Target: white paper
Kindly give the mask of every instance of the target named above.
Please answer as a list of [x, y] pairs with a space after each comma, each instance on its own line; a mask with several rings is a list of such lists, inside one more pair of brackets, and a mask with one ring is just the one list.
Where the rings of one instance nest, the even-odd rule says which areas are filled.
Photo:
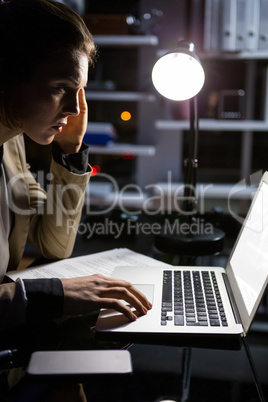
[[14, 281], [18, 278], [25, 279], [52, 278], [71, 278], [91, 275], [98, 273], [107, 276], [111, 276], [115, 267], [125, 265], [133, 266], [168, 265], [149, 257], [125, 248], [118, 248], [115, 249], [88, 255], [79, 257], [66, 259], [32, 268], [7, 272], [6, 275]]

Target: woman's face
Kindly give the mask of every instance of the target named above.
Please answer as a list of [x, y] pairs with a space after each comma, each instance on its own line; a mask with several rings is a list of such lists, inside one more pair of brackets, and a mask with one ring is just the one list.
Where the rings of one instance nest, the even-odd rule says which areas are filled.
[[78, 52], [72, 55], [56, 56], [49, 60], [39, 64], [38, 65], [32, 78], [21, 84], [16, 89], [13, 105], [17, 119], [21, 122], [22, 131], [26, 133], [31, 139], [38, 143], [43, 145], [51, 143], [57, 133], [61, 132], [63, 126], [67, 124], [69, 116], [74, 116], [79, 114], [79, 110], [78, 95], [80, 90], [86, 86], [88, 75], [88, 58], [84, 53]]

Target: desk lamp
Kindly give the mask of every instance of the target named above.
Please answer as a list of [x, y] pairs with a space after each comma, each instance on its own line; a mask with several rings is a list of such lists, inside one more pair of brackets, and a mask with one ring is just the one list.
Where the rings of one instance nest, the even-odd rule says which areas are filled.
[[202, 88], [205, 80], [205, 74], [203, 68], [199, 59], [195, 53], [193, 42], [181, 41], [176, 49], [163, 55], [155, 64], [152, 71], [152, 79], [155, 89], [163, 96], [174, 101], [183, 101], [189, 99], [190, 111], [190, 137], [189, 156], [184, 162], [185, 168], [183, 210], [183, 223], [189, 225], [188, 235], [181, 234], [171, 235], [161, 234], [156, 242], [157, 247], [162, 250], [176, 253], [181, 251], [193, 255], [195, 252], [197, 255], [204, 254], [210, 254], [222, 248], [223, 243], [224, 233], [215, 227], [210, 233], [204, 234], [191, 234], [191, 225], [196, 221], [195, 214], [195, 210], [197, 202], [196, 191], [196, 173], [198, 165], [197, 153], [198, 137], [197, 95]]

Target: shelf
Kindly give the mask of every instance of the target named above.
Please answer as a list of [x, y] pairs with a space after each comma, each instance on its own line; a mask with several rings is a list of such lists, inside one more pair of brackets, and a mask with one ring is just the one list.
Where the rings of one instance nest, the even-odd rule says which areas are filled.
[[268, 50], [263, 50], [255, 51], [257, 50], [253, 51], [230, 52], [212, 53], [214, 52], [208, 53], [203, 53], [199, 54], [200, 59], [203, 60], [268, 60]]
[[[201, 184], [197, 184], [196, 188], [197, 198], [203, 197], [211, 199], [225, 199], [229, 198], [233, 200], [252, 200], [252, 198], [257, 189], [257, 186], [248, 186], [241, 184], [214, 184], [205, 183]], [[154, 196], [159, 194], [168, 197], [176, 195], [177, 196], [183, 196], [184, 190], [184, 183], [180, 182], [181, 183], [159, 183], [155, 184], [153, 194]]]
[[90, 153], [108, 155], [117, 155], [128, 154], [140, 156], [154, 156], [155, 154], [155, 148], [154, 146], [146, 145], [124, 144], [109, 144], [111, 145], [103, 146], [89, 145], [89, 151]]
[[132, 101], [136, 102], [141, 101], [154, 102], [156, 98], [155, 95], [135, 92], [115, 91], [92, 91], [86, 90], [85, 92], [87, 101], [88, 100], [103, 101]]
[[157, 46], [158, 44], [158, 38], [157, 36], [149, 35], [96, 35], [94, 36], [93, 37], [94, 41], [97, 46]]
[[[86, 191], [85, 205], [91, 206], [95, 205], [99, 207], [108, 207], [110, 210], [116, 207], [133, 208], [140, 208], [141, 211], [150, 209], [152, 211], [178, 211], [178, 200], [183, 197], [184, 183], [157, 183], [151, 187], [150, 193], [139, 191], [138, 187], [136, 191], [125, 191], [125, 189], [120, 190], [112, 183], [105, 183], [91, 180], [88, 185]], [[197, 184], [197, 196], [200, 203], [204, 205], [204, 200], [223, 200], [232, 203], [238, 201], [251, 201], [258, 187], [229, 184]]]
[[[235, 60], [268, 60], [268, 50], [261, 50], [257, 51], [252, 51], [230, 52], [217, 52], [199, 53], [198, 56], [202, 62], [202, 60]], [[172, 52], [173, 49], [159, 49], [157, 52], [157, 57], [159, 58], [169, 52]]]
[[[234, 121], [230, 120], [203, 119], [202, 119], [199, 119], [199, 130], [208, 131], [254, 131], [263, 132], [268, 131], [268, 122], [264, 121], [252, 120], [239, 120]], [[189, 124], [190, 124], [188, 120], [156, 120], [155, 124], [155, 128], [159, 130], [189, 130]]]

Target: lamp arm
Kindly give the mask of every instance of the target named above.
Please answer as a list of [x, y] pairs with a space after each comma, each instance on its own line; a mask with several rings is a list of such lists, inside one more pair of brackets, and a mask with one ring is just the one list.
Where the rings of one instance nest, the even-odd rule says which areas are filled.
[[197, 97], [195, 96], [195, 97], [190, 99], [190, 126], [191, 144], [189, 152], [189, 159], [193, 160], [197, 159], [198, 145], [198, 128], [199, 130], [198, 123], [198, 118], [197, 101]]
[[198, 149], [198, 133], [199, 129], [198, 124], [197, 101], [196, 97], [190, 99], [190, 134], [189, 157], [184, 161], [185, 167], [185, 173], [184, 186], [185, 184], [184, 193], [184, 206], [183, 208], [184, 212], [189, 213], [193, 212], [196, 199], [196, 173], [198, 165], [197, 153]]

